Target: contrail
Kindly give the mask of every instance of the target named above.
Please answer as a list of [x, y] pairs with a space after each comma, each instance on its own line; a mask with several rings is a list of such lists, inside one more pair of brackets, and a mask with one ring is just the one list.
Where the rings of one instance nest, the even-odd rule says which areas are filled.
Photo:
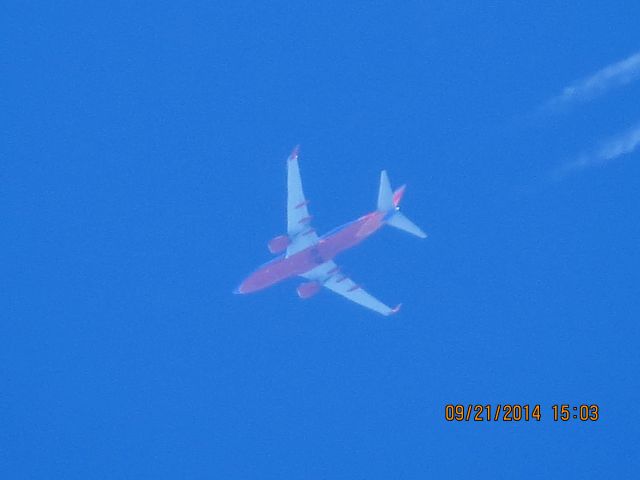
[[558, 110], [559, 108], [568, 106], [572, 104], [586, 101], [601, 95], [614, 88], [626, 85], [640, 78], [640, 52], [637, 52], [625, 59], [607, 66], [592, 75], [564, 88], [561, 94], [549, 100], [543, 107], [546, 110]]
[[570, 174], [587, 168], [606, 164], [624, 155], [629, 154], [636, 150], [640, 144], [640, 124], [623, 133], [604, 142], [598, 150], [589, 154], [584, 154], [574, 161], [562, 165], [552, 172], [552, 176], [554, 180], [559, 180]]

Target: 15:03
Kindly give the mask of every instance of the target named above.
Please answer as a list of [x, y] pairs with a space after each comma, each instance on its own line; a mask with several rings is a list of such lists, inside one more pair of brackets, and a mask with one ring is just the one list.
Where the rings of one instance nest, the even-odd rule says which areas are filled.
[[575, 406], [567, 404], [556, 404], [552, 406], [554, 421], [561, 421], [565, 422], [574, 419], [582, 421], [595, 421], [599, 420], [599, 406], [595, 404], [583, 404]]

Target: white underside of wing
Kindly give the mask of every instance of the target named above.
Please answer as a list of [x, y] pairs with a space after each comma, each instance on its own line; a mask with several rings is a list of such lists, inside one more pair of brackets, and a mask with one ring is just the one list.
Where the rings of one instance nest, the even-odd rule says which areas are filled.
[[291, 242], [287, 249], [287, 256], [290, 256], [298, 252], [318, 243], [319, 239], [317, 234], [310, 224], [311, 218], [309, 214], [307, 206], [308, 202], [304, 195], [297, 157], [297, 149], [288, 157], [287, 164], [287, 232], [290, 238]]
[[389, 315], [398, 311], [398, 307], [392, 309], [368, 293], [348, 277], [339, 272], [337, 265], [332, 261], [328, 261], [302, 275], [305, 278], [316, 281], [328, 289], [360, 305], [379, 313], [383, 315]]

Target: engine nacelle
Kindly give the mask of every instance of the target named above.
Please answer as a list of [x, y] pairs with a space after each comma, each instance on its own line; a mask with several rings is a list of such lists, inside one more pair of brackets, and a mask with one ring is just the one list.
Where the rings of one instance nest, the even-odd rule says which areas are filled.
[[290, 238], [286, 235], [281, 235], [274, 238], [268, 242], [268, 247], [270, 252], [276, 254], [274, 253], [279, 253], [285, 250], [289, 246], [291, 242]]
[[297, 292], [300, 298], [307, 299], [318, 293], [320, 291], [321, 287], [320, 283], [314, 281], [310, 282], [303, 283], [297, 287]]

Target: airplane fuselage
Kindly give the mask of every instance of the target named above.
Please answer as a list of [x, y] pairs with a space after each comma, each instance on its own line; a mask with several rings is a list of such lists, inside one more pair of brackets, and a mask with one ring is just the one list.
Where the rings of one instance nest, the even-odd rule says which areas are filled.
[[358, 244], [381, 228], [384, 224], [385, 212], [374, 211], [354, 221], [345, 224], [324, 235], [317, 244], [300, 251], [290, 256], [282, 255], [261, 266], [247, 278], [243, 282], [237, 289], [237, 293], [250, 293], [266, 288], [289, 278], [301, 275], [332, 259], [342, 252]]

